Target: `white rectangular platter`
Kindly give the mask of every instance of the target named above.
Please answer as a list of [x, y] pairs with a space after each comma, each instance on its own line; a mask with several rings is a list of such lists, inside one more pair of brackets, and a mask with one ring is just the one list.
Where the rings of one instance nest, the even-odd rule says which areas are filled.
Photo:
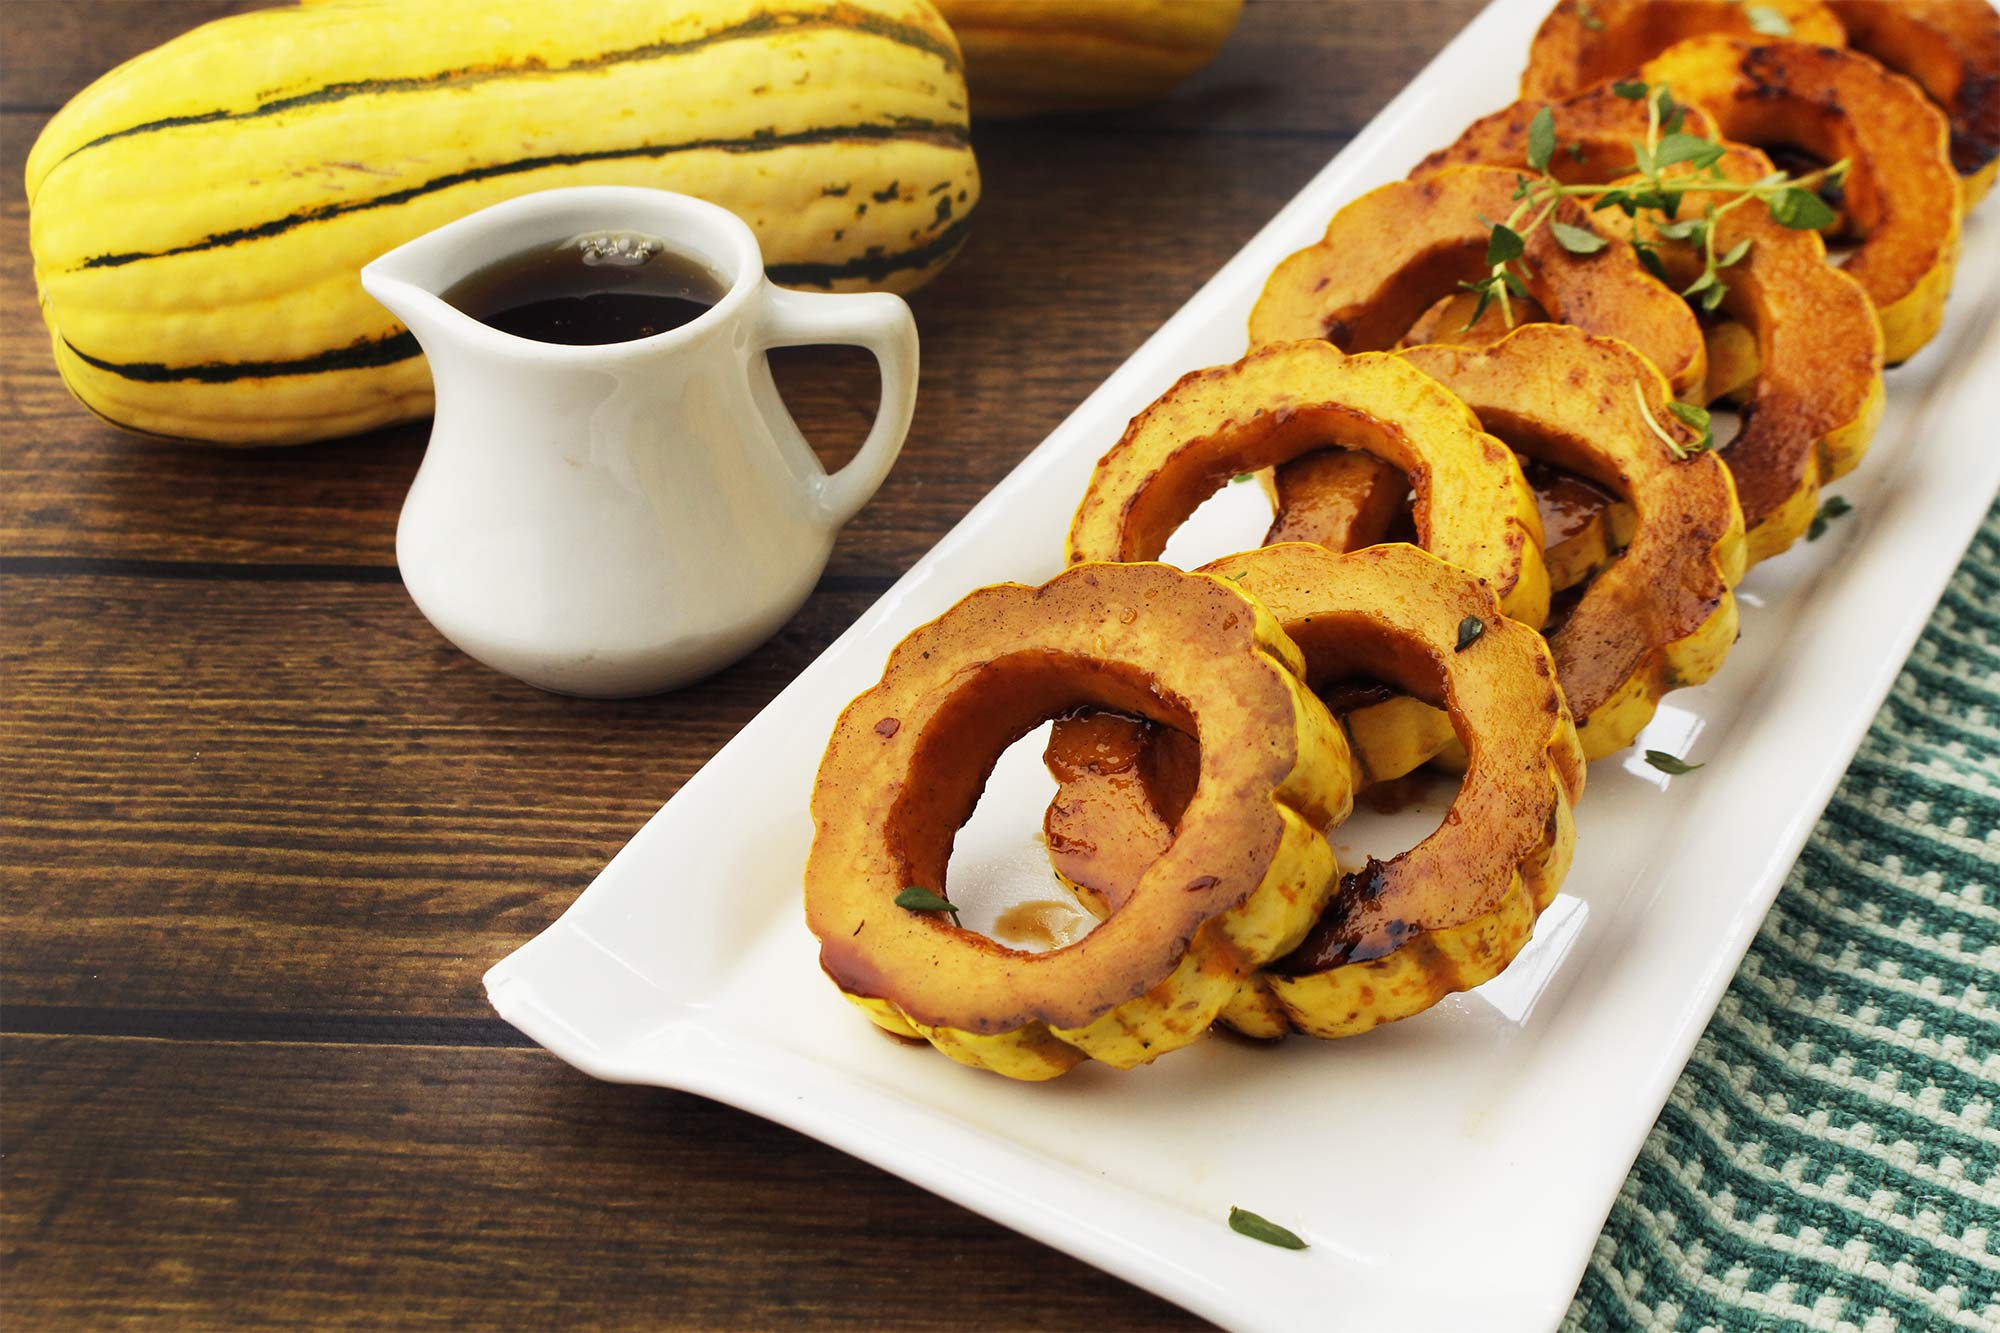
[[[1056, 574], [1068, 519], [1096, 459], [1136, 412], [1185, 371], [1240, 356], [1246, 315], [1269, 269], [1318, 235], [1333, 212], [1509, 100], [1528, 39], [1549, 0], [1498, 0], [1205, 287], [864, 616], [670, 800], [555, 924], [489, 971], [485, 986], [497, 1012], [562, 1058], [599, 1078], [690, 1089], [793, 1127], [1236, 1329], [1548, 1329], [1561, 1318], [1618, 1188], [1712, 1010], [2000, 483], [2000, 244], [1991, 207], [1971, 224], [1944, 334], [1889, 378], [1889, 407], [1869, 458], [1835, 489], [1856, 505], [1827, 535], [1755, 570], [1741, 589], [1743, 638], [1714, 683], [1672, 695], [1637, 748], [1594, 765], [1581, 807], [1575, 867], [1528, 949], [1504, 976], [1417, 1019], [1338, 1044], [1296, 1039], [1269, 1049], [1214, 1039], [1127, 1074], [1090, 1064], [1048, 1085], [1019, 1085], [882, 1037], [824, 979], [800, 907], [800, 874], [811, 835], [806, 804], [821, 748], [840, 707], [875, 680], [894, 642], [980, 584]], [[1009, 897], [1047, 897], [1052, 880], [1031, 835], [1050, 787], [1025, 747], [1005, 757], [953, 855], [951, 893], [978, 927]], [[1168, 554], [1201, 558], [1255, 543], [1254, 487], [1242, 486], [1199, 514]], [[1436, 806], [1342, 830], [1344, 859], [1413, 842]], [[1283, 1222], [1311, 1242], [1303, 1253], [1267, 1248], [1225, 1228], [1232, 1204]], [[1671, 780], [1631, 756], [1652, 746], [1707, 765]]]

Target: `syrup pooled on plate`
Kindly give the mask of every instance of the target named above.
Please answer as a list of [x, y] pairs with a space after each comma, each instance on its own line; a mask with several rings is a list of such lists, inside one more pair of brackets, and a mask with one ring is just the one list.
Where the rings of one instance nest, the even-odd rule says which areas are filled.
[[467, 276], [442, 293], [448, 303], [491, 327], [519, 337], [552, 344], [600, 345], [644, 339], [687, 324], [703, 315], [726, 292], [726, 285], [707, 266], [672, 251], [656, 238], [633, 232], [598, 232], [506, 257]]

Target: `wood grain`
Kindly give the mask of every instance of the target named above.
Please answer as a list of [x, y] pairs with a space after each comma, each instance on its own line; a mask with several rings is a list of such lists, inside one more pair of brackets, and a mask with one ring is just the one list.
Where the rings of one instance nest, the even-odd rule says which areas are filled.
[[[424, 446], [421, 424], [312, 448], [246, 454], [133, 440], [74, 405], [54, 374], [35, 309], [20, 166], [45, 115], [108, 66], [243, 3], [14, 0], [0, 15], [0, 680], [1, 1042], [0, 1275], [11, 1324], [618, 1326], [1183, 1327], [1195, 1322], [1160, 1302], [804, 1138], [699, 1098], [597, 1084], [560, 1066], [490, 1014], [476, 988], [483, 968], [549, 922], [646, 817], [969, 508], [1323, 164], [1479, 8], [1479, 0], [1253, 0], [1218, 62], [1159, 107], [1110, 118], [1056, 118], [976, 127], [987, 192], [971, 243], [915, 305], [924, 341], [924, 384], [911, 443], [881, 494], [843, 536], [821, 589], [777, 640], [718, 678], [667, 698], [603, 705], [547, 696], [478, 668], [435, 637], [393, 572], [394, 519]], [[851, 353], [788, 353], [780, 378], [806, 432], [836, 460], [862, 433], [875, 396]]]
[[128, 1321], [196, 1327], [362, 1323], [390, 1327], [936, 1328], [941, 1326], [1123, 1329], [1199, 1327], [1198, 1321], [1141, 1292], [789, 1131], [690, 1095], [593, 1083], [539, 1051], [16, 1037], [6, 1043], [0, 1129], [10, 1148], [0, 1223], [8, 1241], [8, 1323], [19, 1328], [81, 1327]]

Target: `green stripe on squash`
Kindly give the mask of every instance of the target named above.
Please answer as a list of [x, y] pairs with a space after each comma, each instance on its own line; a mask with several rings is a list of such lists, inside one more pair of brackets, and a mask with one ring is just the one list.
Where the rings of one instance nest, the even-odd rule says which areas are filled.
[[257, 119], [309, 106], [331, 104], [354, 97], [424, 92], [507, 78], [557, 76], [688, 54], [720, 43], [817, 28], [856, 31], [935, 55], [952, 74], [963, 74], [957, 50], [924, 29], [837, 4], [814, 14], [764, 14], [681, 41], [648, 43], [551, 68], [539, 63], [443, 71], [422, 77], [350, 81], [273, 99], [244, 111], [213, 110], [161, 118], [102, 134], [67, 152], [50, 170], [88, 149], [126, 137], [188, 126]]

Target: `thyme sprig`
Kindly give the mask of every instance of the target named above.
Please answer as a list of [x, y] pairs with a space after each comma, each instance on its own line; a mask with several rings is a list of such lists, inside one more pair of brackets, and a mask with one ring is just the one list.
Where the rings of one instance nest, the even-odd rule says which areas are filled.
[[[1717, 138], [1696, 135], [1685, 130], [1686, 108], [1675, 101], [1668, 86], [1625, 80], [1612, 85], [1617, 97], [1646, 102], [1648, 121], [1646, 136], [1633, 142], [1633, 180], [1621, 185], [1564, 184], [1549, 171], [1558, 147], [1552, 109], [1545, 106], [1530, 120], [1526, 157], [1534, 176], [1518, 175], [1514, 211], [1503, 221], [1489, 223], [1485, 277], [1459, 285], [1478, 296], [1468, 329], [1497, 301], [1508, 328], [1514, 325], [1512, 298], [1530, 295], [1524, 276], [1516, 267], [1531, 236], [1544, 225], [1566, 252], [1588, 255], [1603, 250], [1609, 242], [1594, 231], [1554, 216], [1563, 198], [1589, 198], [1592, 213], [1616, 207], [1629, 218], [1647, 214], [1652, 236], [1630, 241], [1642, 265], [1664, 282], [1669, 278], [1658, 253], [1660, 239], [1694, 246], [1703, 260], [1702, 272], [1680, 292], [1710, 313], [1719, 307], [1730, 289], [1722, 274], [1743, 260], [1752, 246], [1747, 238], [1718, 253], [1717, 223], [1732, 211], [1754, 201], [1764, 205], [1778, 224], [1795, 230], [1817, 230], [1834, 222], [1835, 214], [1815, 190], [1845, 180], [1847, 160], [1801, 176], [1777, 170], [1751, 183], [1732, 179], [1720, 168], [1728, 147]], [[1700, 215], [1681, 217], [1684, 203], [1702, 200]]]

